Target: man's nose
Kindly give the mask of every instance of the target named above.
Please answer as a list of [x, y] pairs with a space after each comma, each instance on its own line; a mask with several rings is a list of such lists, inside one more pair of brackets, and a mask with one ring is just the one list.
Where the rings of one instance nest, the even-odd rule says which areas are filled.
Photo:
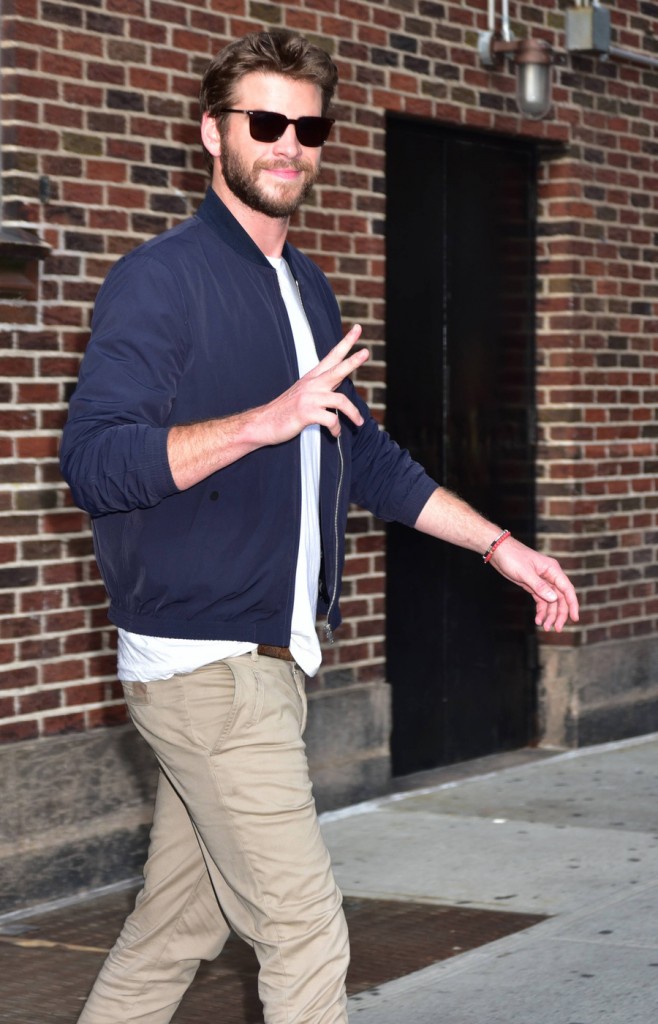
[[299, 156], [302, 148], [296, 134], [296, 126], [293, 124], [288, 124], [285, 131], [275, 144], [275, 151], [289, 155]]

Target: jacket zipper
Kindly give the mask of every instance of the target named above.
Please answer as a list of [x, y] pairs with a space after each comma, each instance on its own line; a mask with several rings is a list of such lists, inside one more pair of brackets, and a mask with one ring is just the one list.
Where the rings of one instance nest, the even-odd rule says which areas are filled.
[[326, 615], [326, 621], [324, 627], [325, 636], [329, 643], [334, 644], [334, 636], [330, 621], [330, 617], [337, 599], [338, 585], [338, 571], [340, 542], [339, 533], [339, 511], [344, 475], [344, 459], [340, 435], [337, 442], [340, 466], [338, 483], [336, 493], [336, 499], [334, 511], [334, 577], [332, 591]]
[[[326, 619], [323, 629], [325, 637], [331, 645], [335, 642], [334, 634], [330, 622], [330, 617], [337, 600], [338, 586], [338, 570], [340, 545], [339, 530], [339, 512], [344, 476], [344, 458], [340, 435], [337, 440], [340, 467], [334, 511], [333, 529], [334, 549], [334, 577], [332, 590], [327, 608]], [[300, 303], [310, 327], [310, 322], [306, 312], [299, 282], [295, 276], [295, 283], [297, 287]]]

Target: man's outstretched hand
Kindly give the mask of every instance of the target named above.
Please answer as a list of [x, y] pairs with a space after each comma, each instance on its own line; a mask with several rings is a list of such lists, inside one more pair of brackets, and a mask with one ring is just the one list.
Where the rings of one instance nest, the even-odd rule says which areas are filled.
[[415, 526], [419, 531], [481, 554], [488, 552], [488, 546], [498, 541], [487, 563], [510, 581], [520, 586], [532, 596], [536, 605], [535, 623], [547, 630], [561, 631], [568, 620], [577, 623], [579, 615], [578, 601], [572, 583], [554, 558], [543, 555], [508, 535], [503, 541], [500, 527], [483, 517], [465, 501], [447, 489], [439, 487], [432, 494], [418, 517]]
[[553, 629], [560, 632], [568, 620], [576, 623], [579, 618], [579, 605], [573, 584], [555, 559], [541, 554], [510, 536], [495, 551], [488, 563], [507, 579], [519, 585], [533, 597], [536, 605], [535, 623], [546, 631]]

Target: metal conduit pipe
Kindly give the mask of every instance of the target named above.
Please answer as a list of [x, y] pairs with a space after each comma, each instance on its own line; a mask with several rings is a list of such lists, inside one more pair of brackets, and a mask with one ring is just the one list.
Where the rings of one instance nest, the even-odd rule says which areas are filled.
[[607, 52], [607, 56], [614, 57], [621, 59], [630, 61], [654, 69], [658, 69], [658, 57], [654, 57], [633, 51], [628, 51], [622, 48], [610, 46]]
[[502, 0], [502, 39], [507, 42], [511, 41], [513, 37], [510, 29], [509, 6], [509, 0]]

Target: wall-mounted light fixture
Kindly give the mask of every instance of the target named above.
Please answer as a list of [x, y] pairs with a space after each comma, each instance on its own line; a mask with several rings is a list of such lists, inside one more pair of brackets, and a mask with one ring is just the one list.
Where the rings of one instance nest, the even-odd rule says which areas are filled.
[[550, 45], [542, 40], [522, 39], [514, 55], [517, 80], [516, 98], [519, 109], [528, 118], [537, 120], [546, 116], [550, 110], [552, 99], [552, 69], [553, 55]]
[[544, 41], [527, 38], [506, 40], [488, 32], [480, 36], [479, 52], [482, 63], [488, 67], [495, 67], [506, 57], [516, 65], [516, 100], [520, 111], [525, 117], [537, 120], [546, 116], [550, 109], [552, 97], [552, 70], [553, 55], [550, 45]]
[[[488, 29], [478, 36], [478, 52], [482, 65], [488, 68], [496, 68], [506, 59], [516, 67], [516, 100], [520, 113], [527, 118], [538, 120], [546, 116], [551, 108], [553, 51], [547, 42], [529, 38], [517, 39], [511, 30], [509, 16], [509, 0], [501, 0], [501, 28], [496, 30], [496, 0], [488, 0]], [[565, 12], [565, 47], [567, 54], [579, 54], [597, 56], [603, 60], [614, 58], [631, 61], [658, 70], [658, 57], [631, 51], [612, 45], [610, 11], [600, 5], [599, 0], [576, 0]]]
[[506, 58], [516, 66], [516, 100], [520, 111], [525, 117], [537, 120], [545, 117], [551, 108], [553, 55], [550, 45], [544, 41], [527, 38], [517, 39], [510, 29], [508, 0], [502, 0], [501, 31], [496, 30], [496, 0], [488, 0], [489, 23], [488, 30], [480, 34], [478, 41], [478, 51], [482, 64], [486, 67], [497, 67]]

